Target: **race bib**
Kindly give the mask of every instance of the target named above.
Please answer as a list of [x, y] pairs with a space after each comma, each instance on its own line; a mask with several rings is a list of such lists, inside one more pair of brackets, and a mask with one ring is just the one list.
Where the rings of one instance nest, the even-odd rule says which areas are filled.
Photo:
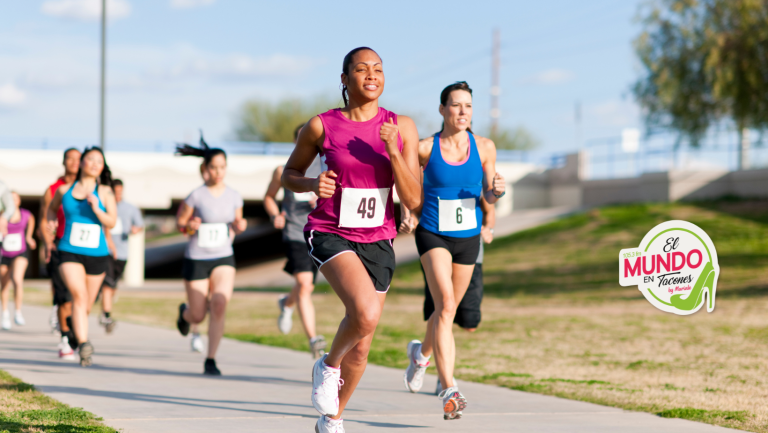
[[15, 233], [11, 234], [7, 234], [5, 238], [3, 238], [2, 243], [2, 249], [7, 252], [16, 252], [21, 251], [22, 247], [22, 235], [19, 233]]
[[101, 225], [95, 224], [80, 223], [74, 222], [71, 227], [71, 231], [69, 240], [71, 245], [84, 248], [98, 248], [100, 244]]
[[123, 228], [122, 219], [118, 217], [115, 226], [109, 232], [113, 235], [122, 235], [123, 233]]
[[389, 194], [390, 188], [367, 189], [349, 188], [343, 188], [342, 191], [339, 226], [341, 227], [356, 228], [369, 228], [382, 226], [384, 222], [386, 202]]
[[198, 246], [202, 248], [216, 248], [225, 246], [230, 242], [229, 235], [229, 228], [227, 224], [223, 223], [202, 223], [198, 231]]
[[294, 193], [294, 201], [299, 202], [308, 202], [314, 198], [315, 198], [315, 194], [312, 192], [305, 192], [303, 193]]
[[439, 231], [457, 231], [473, 229], [477, 228], [476, 207], [476, 198], [469, 198], [450, 200], [440, 200], [438, 197], [439, 207]]

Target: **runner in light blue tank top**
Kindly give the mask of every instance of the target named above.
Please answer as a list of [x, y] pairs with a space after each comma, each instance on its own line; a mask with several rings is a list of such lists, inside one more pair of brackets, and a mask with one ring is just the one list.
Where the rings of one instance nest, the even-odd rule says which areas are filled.
[[480, 199], [482, 195], [483, 170], [474, 136], [471, 132], [467, 132], [469, 137], [468, 156], [463, 162], [453, 163], [446, 161], [443, 157], [440, 147], [440, 132], [434, 135], [432, 151], [428, 164], [424, 168], [424, 200], [421, 215], [420, 226], [431, 232], [446, 236], [462, 238], [475, 236], [480, 233], [482, 218], [482, 211], [480, 205]]
[[[77, 184], [77, 180], [62, 197], [61, 204], [65, 214], [66, 222], [64, 235], [59, 244], [58, 249], [65, 252], [96, 257], [108, 256], [109, 252], [101, 222], [93, 211], [88, 201], [75, 199], [72, 195], [72, 191]], [[97, 183], [93, 193], [99, 200], [99, 209], [106, 213], [106, 209], [99, 196]]]
[[109, 251], [104, 233], [115, 226], [117, 219], [116, 201], [111, 186], [112, 182], [111, 173], [100, 148], [94, 146], [84, 150], [80, 157], [79, 171], [71, 184], [62, 185], [56, 190], [46, 213], [48, 228], [52, 236], [58, 229], [58, 210], [62, 209], [65, 221], [63, 236], [59, 241], [57, 249], [60, 263], [58, 272], [72, 297], [72, 327], [66, 335], [68, 343], [73, 350], [79, 348], [80, 362], [82, 366], [91, 366], [94, 349], [88, 338], [88, 315], [102, 285], [109, 263]]

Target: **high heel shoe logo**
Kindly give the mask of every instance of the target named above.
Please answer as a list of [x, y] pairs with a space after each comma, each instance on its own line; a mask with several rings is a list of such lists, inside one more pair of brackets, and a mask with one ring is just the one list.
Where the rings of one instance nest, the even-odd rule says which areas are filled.
[[712, 312], [715, 305], [716, 285], [720, 271], [715, 247], [708, 235], [699, 227], [689, 222], [676, 220], [662, 223], [650, 230], [642, 240], [639, 247], [621, 250], [619, 257], [619, 281], [622, 286], [636, 286], [651, 304], [663, 311], [681, 315], [693, 314], [706, 304], [708, 312]]

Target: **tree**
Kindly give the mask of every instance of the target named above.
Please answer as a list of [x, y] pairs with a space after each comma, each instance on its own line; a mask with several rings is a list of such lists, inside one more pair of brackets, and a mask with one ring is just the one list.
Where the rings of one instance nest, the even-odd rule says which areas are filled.
[[242, 141], [287, 142], [292, 142], [294, 130], [298, 125], [306, 122], [312, 117], [327, 110], [338, 106], [326, 98], [318, 98], [309, 102], [298, 99], [285, 99], [275, 103], [258, 99], [253, 99], [244, 103], [240, 110], [238, 122], [235, 132], [238, 139]]
[[491, 134], [489, 137], [495, 144], [497, 149], [512, 150], [530, 150], [539, 146], [540, 143], [538, 139], [534, 136], [525, 128], [521, 126], [511, 130], [501, 130], [495, 134]]
[[633, 86], [634, 94], [645, 112], [646, 124], [649, 131], [655, 128], [668, 128], [678, 131], [678, 141], [686, 137], [692, 146], [698, 147], [701, 139], [712, 124], [729, 118], [738, 128], [740, 141], [739, 154], [739, 169], [748, 169], [749, 129], [764, 131], [768, 125], [768, 9], [766, 0], [657, 0], [647, 5], [642, 19], [643, 31], [633, 43], [645, 73]]

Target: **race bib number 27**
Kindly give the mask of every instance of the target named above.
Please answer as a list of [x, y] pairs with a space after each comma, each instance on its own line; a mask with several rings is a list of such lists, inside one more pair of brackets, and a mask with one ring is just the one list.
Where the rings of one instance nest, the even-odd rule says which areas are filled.
[[100, 244], [101, 230], [101, 225], [95, 224], [81, 223], [73, 222], [71, 228], [70, 238], [69, 240], [71, 245], [83, 248], [98, 248]]
[[389, 193], [390, 188], [369, 189], [351, 188], [343, 188], [342, 193], [339, 226], [351, 228], [369, 228], [382, 226], [384, 222], [385, 212], [385, 208]]

